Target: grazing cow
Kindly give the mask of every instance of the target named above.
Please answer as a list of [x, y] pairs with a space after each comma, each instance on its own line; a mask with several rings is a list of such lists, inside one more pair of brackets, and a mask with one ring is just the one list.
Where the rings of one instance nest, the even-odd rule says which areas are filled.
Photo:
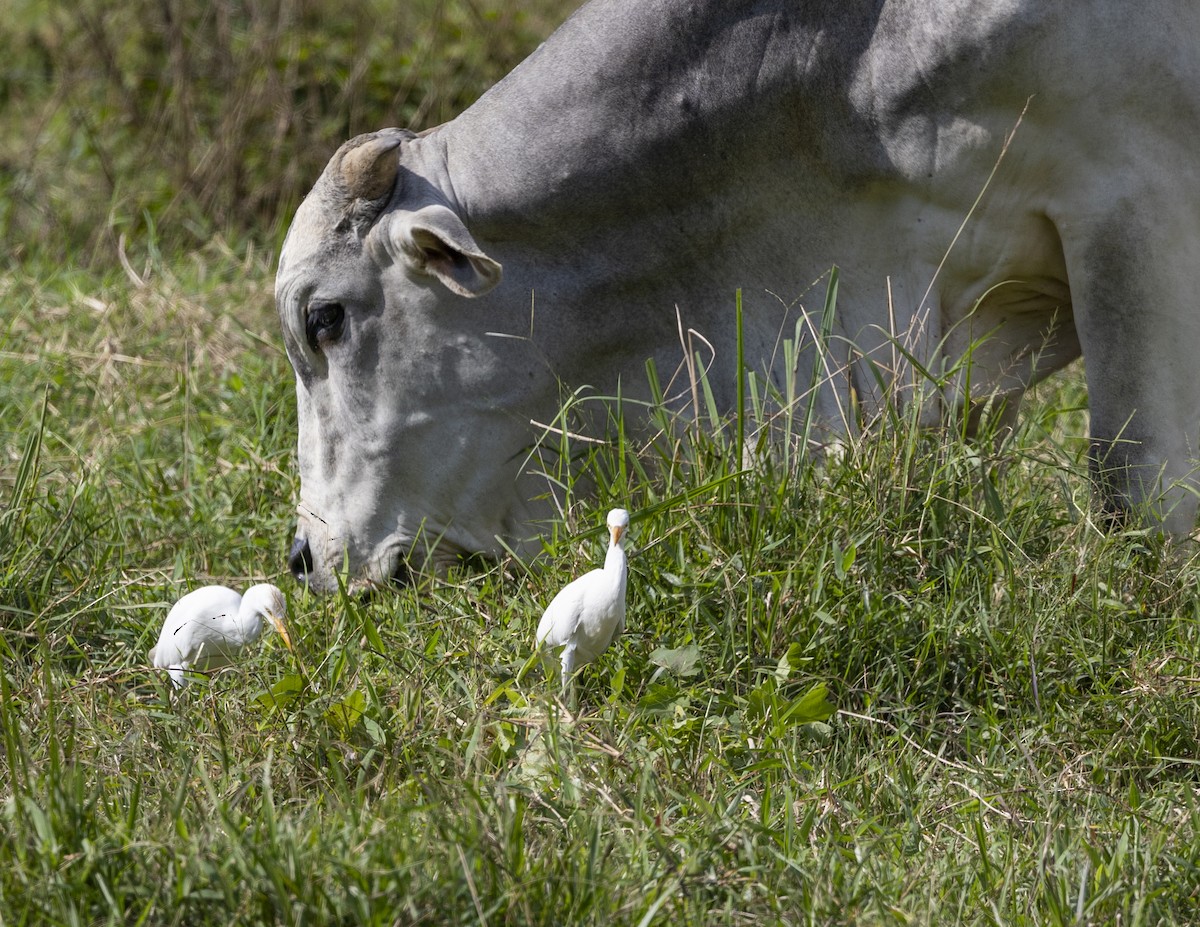
[[[868, 414], [911, 376], [905, 356], [936, 374], [951, 371], [972, 345], [971, 364], [919, 401], [924, 421], [999, 396], [1011, 414], [1026, 387], [1083, 354], [1089, 391], [1092, 461], [1109, 508], [1139, 510], [1179, 534], [1191, 530], [1196, 508], [1193, 470], [1200, 416], [1200, 195], [1200, 5], [1189, 0], [1080, 0], [592, 0], [504, 80], [456, 119], [418, 136], [395, 128], [360, 136], [340, 147], [297, 212], [279, 259], [276, 295], [287, 351], [295, 370], [299, 419], [300, 519], [290, 565], [317, 589], [331, 589], [345, 563], [354, 583], [385, 581], [431, 549], [435, 564], [530, 541], [546, 511], [546, 482], [530, 474], [529, 449], [568, 389], [634, 395], [652, 358], [664, 375], [679, 363], [681, 331], [694, 330], [712, 346], [710, 382], [726, 411], [736, 396], [734, 290], [743, 289], [745, 365], [781, 385], [789, 375], [779, 341], [800, 335], [799, 371], [826, 371], [814, 388], [814, 413], [827, 431], [847, 430], [851, 395]], [[826, 273], [840, 267], [836, 319], [821, 320]]]

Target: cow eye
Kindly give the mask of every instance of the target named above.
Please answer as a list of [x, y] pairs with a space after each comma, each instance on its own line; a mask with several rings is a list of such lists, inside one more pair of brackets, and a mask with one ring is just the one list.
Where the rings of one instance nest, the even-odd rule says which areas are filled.
[[306, 317], [306, 336], [310, 347], [315, 353], [323, 346], [335, 342], [342, 334], [345, 314], [343, 305], [335, 302], [323, 302], [310, 304]]

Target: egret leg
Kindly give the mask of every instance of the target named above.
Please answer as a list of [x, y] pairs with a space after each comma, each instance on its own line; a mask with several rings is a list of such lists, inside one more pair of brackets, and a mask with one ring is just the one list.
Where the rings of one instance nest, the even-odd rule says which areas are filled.
[[572, 679], [575, 666], [575, 649], [574, 645], [568, 645], [562, 650], [561, 661], [561, 670], [562, 674], [561, 685], [562, 696], [565, 700], [574, 679]]

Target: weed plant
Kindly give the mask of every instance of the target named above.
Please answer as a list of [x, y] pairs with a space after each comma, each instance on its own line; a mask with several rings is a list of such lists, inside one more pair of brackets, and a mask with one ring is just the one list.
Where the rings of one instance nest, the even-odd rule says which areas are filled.
[[[1022, 924], [1194, 924], [1198, 913], [1197, 690], [1200, 674], [1194, 555], [1143, 531], [1100, 531], [1091, 518], [1079, 370], [1036, 392], [1016, 433], [999, 442], [965, 442], [954, 428], [925, 432], [903, 414], [883, 418], [821, 465], [760, 437], [783, 402], [747, 377], [742, 416], [711, 419], [700, 380], [690, 436], [679, 440], [678, 408], [607, 400], [611, 437], [577, 441], [566, 402], [553, 452], [529, 460], [559, 482], [564, 505], [536, 568], [508, 559], [366, 598], [312, 598], [289, 584], [293, 655], [271, 637], [250, 659], [177, 693], [145, 661], [170, 602], [201, 583], [280, 579], [295, 497], [293, 385], [272, 314], [267, 260], [215, 245], [192, 260], [116, 278], [30, 265], [0, 278], [0, 300], [15, 307], [0, 334], [0, 924]], [[581, 677], [581, 712], [568, 719], [536, 669], [522, 676], [541, 609], [564, 582], [599, 563], [602, 513], [617, 503], [633, 510], [628, 632]], [[628, 427], [634, 412], [664, 426], [648, 435]], [[574, 492], [580, 467], [592, 494]]]

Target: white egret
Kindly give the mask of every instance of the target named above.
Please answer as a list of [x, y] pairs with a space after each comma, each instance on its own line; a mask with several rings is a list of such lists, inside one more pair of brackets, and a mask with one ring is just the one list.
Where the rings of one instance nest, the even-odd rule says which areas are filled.
[[623, 509], [613, 509], [607, 516], [610, 541], [603, 569], [594, 570], [568, 584], [555, 597], [545, 611], [537, 627], [536, 640], [538, 648], [554, 649], [561, 647], [562, 692], [565, 696], [576, 668], [596, 659], [624, 629], [627, 561], [622, 542], [629, 525], [629, 513]]
[[227, 587], [216, 585], [205, 586], [182, 597], [171, 609], [165, 621], [157, 644], [148, 655], [153, 666], [167, 669], [176, 688], [186, 685], [188, 670], [204, 671], [224, 666], [236, 659], [243, 649], [258, 640], [266, 627], [264, 617], [278, 633], [287, 647], [291, 649], [290, 637], [284, 624], [286, 605], [282, 590], [271, 584], [257, 584], [249, 588], [244, 596]]

